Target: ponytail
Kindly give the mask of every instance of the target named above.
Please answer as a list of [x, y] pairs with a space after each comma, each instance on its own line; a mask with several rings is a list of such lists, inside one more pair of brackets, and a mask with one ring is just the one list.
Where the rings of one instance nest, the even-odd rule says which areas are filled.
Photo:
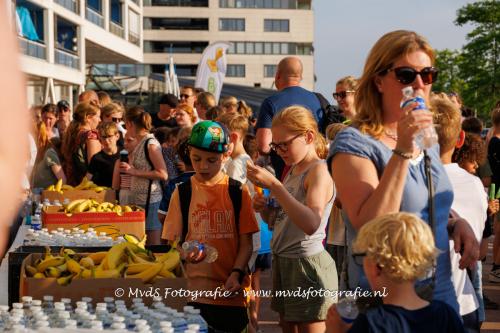
[[145, 111], [143, 107], [139, 106], [133, 106], [127, 110], [125, 116], [125, 120], [134, 124], [137, 129], [143, 129], [150, 132], [152, 128], [152, 119], [149, 113]]

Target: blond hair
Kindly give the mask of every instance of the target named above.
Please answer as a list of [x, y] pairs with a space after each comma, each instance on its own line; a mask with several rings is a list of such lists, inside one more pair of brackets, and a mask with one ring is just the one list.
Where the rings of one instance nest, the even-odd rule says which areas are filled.
[[110, 135], [114, 135], [118, 133], [118, 128], [115, 122], [101, 122], [98, 126], [97, 128], [99, 135], [100, 138]]
[[108, 117], [116, 113], [123, 113], [124, 111], [123, 107], [121, 105], [114, 102], [112, 102], [105, 105], [105, 106], [101, 108], [101, 117]]
[[221, 123], [227, 127], [229, 131], [234, 132], [238, 132], [241, 136], [242, 140], [247, 133], [249, 125], [248, 119], [241, 115], [236, 113], [225, 113], [221, 115], [215, 120]]
[[343, 85], [347, 86], [348, 88], [348, 89], [356, 91], [358, 87], [358, 79], [353, 76], [347, 76], [342, 78], [337, 81], [336, 86]]
[[459, 108], [451, 101], [447, 95], [443, 93], [431, 95], [430, 107], [433, 111], [434, 122], [437, 126], [436, 127], [441, 153], [450, 151], [450, 150], [454, 149], [461, 130], [461, 114]]
[[272, 120], [272, 127], [282, 126], [290, 131], [298, 134], [301, 133], [305, 133], [309, 131], [314, 133], [314, 138], [315, 150], [319, 158], [325, 159], [328, 153], [326, 144], [326, 140], [318, 130], [318, 125], [314, 117], [310, 111], [302, 106], [294, 105], [281, 110]]
[[359, 82], [359, 86], [355, 95], [355, 108], [357, 111], [353, 124], [356, 127], [363, 133], [378, 138], [382, 135], [384, 129], [382, 124], [383, 118], [382, 101], [382, 97], [378, 90], [375, 81], [378, 77], [385, 75], [387, 70], [391, 68], [396, 61], [416, 51], [422, 51], [430, 57], [432, 65], [434, 64], [435, 54], [433, 49], [425, 38], [412, 31], [398, 30], [386, 34], [379, 39], [372, 48], [367, 58], [363, 72]]
[[375, 262], [389, 279], [396, 281], [412, 281], [424, 276], [432, 266], [438, 254], [438, 250], [435, 246], [433, 234], [429, 226], [423, 221], [413, 214], [401, 212], [386, 215], [375, 218], [364, 225], [360, 230], [353, 244], [353, 252], [366, 254], [366, 257]]
[[325, 131], [326, 137], [328, 140], [333, 141], [338, 133], [342, 130], [348, 127], [346, 124], [340, 123], [333, 123], [329, 125], [328, 125]]

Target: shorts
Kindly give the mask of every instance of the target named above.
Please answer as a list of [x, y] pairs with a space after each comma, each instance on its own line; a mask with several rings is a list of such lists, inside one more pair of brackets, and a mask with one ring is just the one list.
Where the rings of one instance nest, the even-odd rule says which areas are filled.
[[216, 305], [192, 302], [187, 303], [199, 310], [201, 315], [205, 320], [209, 327], [208, 333], [240, 333], [248, 326], [248, 316], [246, 307]]
[[[272, 269], [273, 291], [274, 296], [271, 301], [271, 308], [282, 316], [286, 322], [301, 322], [324, 321], [329, 307], [335, 302], [334, 294], [338, 289], [338, 279], [334, 261], [326, 251], [323, 251], [318, 254], [312, 256], [301, 258], [289, 258], [273, 255]], [[276, 295], [277, 291], [296, 293], [291, 295]], [[323, 295], [317, 294], [323, 291]], [[312, 291], [312, 293], [304, 294]]]
[[262, 271], [264, 271], [270, 269], [272, 265], [272, 254], [270, 253], [266, 253], [262, 254], [259, 254], [256, 259], [251, 271], [253, 274], [258, 268]]
[[[155, 231], [162, 230], [163, 224], [159, 221], [158, 216], [158, 210], [161, 202], [159, 200], [158, 202], [150, 203], [149, 206], [145, 227], [146, 231]], [[145, 205], [138, 205], [144, 208], [145, 208]]]

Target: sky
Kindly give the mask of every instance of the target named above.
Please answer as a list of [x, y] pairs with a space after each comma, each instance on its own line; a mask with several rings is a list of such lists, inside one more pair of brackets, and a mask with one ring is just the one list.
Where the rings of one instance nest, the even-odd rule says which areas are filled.
[[313, 0], [313, 7], [315, 18], [315, 71], [317, 78], [315, 90], [321, 93], [331, 102], [337, 80], [348, 75], [360, 76], [368, 53], [375, 42], [384, 34], [390, 31], [402, 29], [415, 31], [428, 39], [432, 47], [439, 50], [444, 49], [460, 49], [466, 42], [466, 36], [473, 28], [469, 26], [459, 27], [453, 24], [457, 10], [466, 4], [474, 1], [457, 0], [342, 0]]

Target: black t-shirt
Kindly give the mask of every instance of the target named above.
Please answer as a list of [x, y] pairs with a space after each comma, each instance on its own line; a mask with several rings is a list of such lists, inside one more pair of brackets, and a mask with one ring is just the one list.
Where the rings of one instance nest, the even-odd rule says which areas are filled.
[[166, 121], [163, 120], [159, 118], [157, 113], [153, 114], [152, 115], [152, 123], [154, 128], [167, 127], [171, 128], [176, 127], [177, 127], [177, 123], [174, 117], [171, 118]]
[[492, 182], [496, 184], [498, 188], [499, 185], [500, 187], [500, 139], [496, 137], [492, 137], [489, 143], [488, 148], [488, 160], [493, 174], [492, 178]]
[[458, 333], [465, 332], [462, 322], [459, 316], [450, 306], [443, 302], [434, 300], [427, 306], [421, 309], [415, 310], [408, 310], [398, 306], [390, 305], [382, 305], [372, 309], [368, 310], [366, 314], [360, 314], [354, 322], [348, 333], [368, 332], [379, 333], [419, 333], [423, 332], [428, 333]]
[[115, 163], [119, 158], [119, 152], [113, 155], [109, 155], [101, 151], [92, 157], [88, 170], [89, 173], [92, 174], [92, 180], [96, 185], [102, 186], [111, 187], [112, 185], [113, 172]]

